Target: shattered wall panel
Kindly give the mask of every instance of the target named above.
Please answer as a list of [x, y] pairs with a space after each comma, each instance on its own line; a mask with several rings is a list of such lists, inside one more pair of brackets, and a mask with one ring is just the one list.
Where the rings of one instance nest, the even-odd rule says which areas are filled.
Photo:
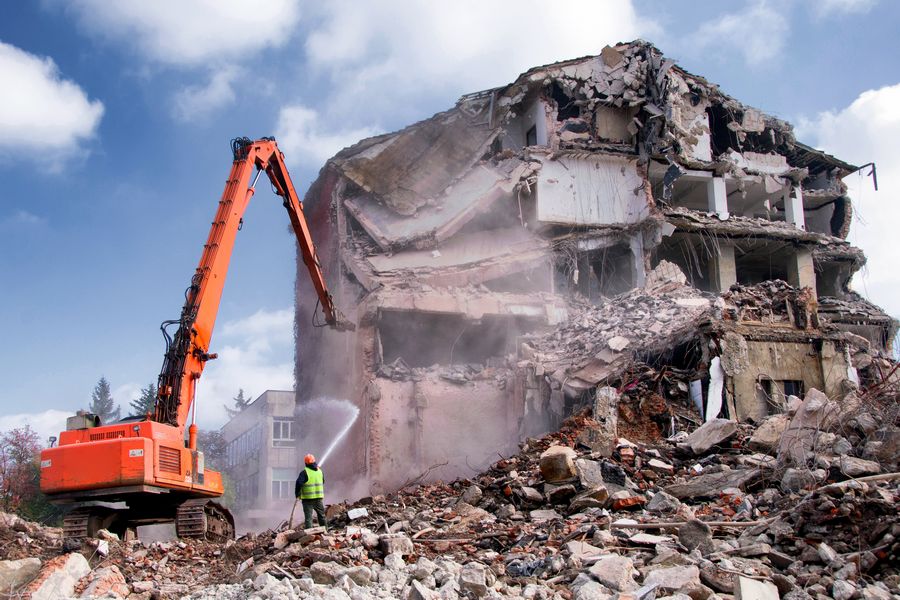
[[338, 155], [341, 172], [363, 189], [372, 193], [398, 214], [411, 216], [430, 199], [437, 197], [480, 157], [497, 134], [497, 129], [488, 128], [486, 114], [468, 114], [458, 107], [384, 138], [381, 142], [355, 153], [352, 147]]
[[543, 157], [537, 184], [537, 220], [546, 223], [581, 225], [633, 224], [645, 220], [650, 214], [643, 180], [637, 172], [636, 161], [612, 156], [578, 158], [566, 156], [560, 156], [554, 160]]

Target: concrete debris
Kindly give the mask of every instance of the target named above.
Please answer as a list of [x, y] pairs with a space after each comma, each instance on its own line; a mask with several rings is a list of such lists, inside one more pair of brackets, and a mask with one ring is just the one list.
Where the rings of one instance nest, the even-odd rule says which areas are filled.
[[[50, 586], [62, 586], [70, 597], [177, 598], [428, 598], [640, 598], [683, 597], [711, 599], [717, 594], [754, 598], [795, 597], [802, 589], [813, 595], [848, 598], [887, 598], [900, 581], [900, 519], [895, 508], [900, 496], [900, 473], [882, 473], [855, 479], [842, 471], [839, 457], [830, 458], [834, 431], [819, 431], [825, 437], [805, 470], [791, 466], [804, 485], [784, 485], [777, 459], [749, 468], [741, 462], [756, 455], [748, 442], [754, 435], [753, 425], [739, 424], [729, 443], [712, 446], [705, 454], [683, 453], [683, 438], [637, 442], [619, 438], [614, 456], [606, 457], [575, 442], [593, 421], [588, 410], [566, 420], [557, 432], [522, 442], [518, 453], [499, 460], [471, 479], [430, 483], [331, 507], [330, 529], [278, 530], [246, 535], [223, 546], [199, 541], [145, 543], [138, 540], [108, 540], [109, 556], [97, 557], [95, 539], [84, 542], [83, 554], [60, 554], [62, 546], [45, 544], [54, 536], [39, 525], [18, 520], [12, 528], [0, 517], [0, 572], [26, 571], [9, 587], [39, 595]], [[848, 414], [829, 421], [851, 446], [844, 457], [856, 457], [876, 435], [887, 426], [883, 421], [874, 431], [865, 422], [848, 431]], [[572, 466], [567, 481], [546, 481], [548, 456]], [[885, 415], [872, 397], [849, 404], [856, 413]], [[649, 467], [652, 460], [667, 464], [672, 470]], [[824, 459], [830, 461], [827, 470], [816, 465]], [[802, 402], [817, 398], [811, 389]], [[13, 564], [28, 552], [36, 556]]]

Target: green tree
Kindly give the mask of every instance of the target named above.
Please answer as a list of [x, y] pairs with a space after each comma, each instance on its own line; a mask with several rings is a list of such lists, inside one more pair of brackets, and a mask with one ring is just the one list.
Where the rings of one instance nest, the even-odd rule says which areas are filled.
[[62, 509], [49, 503], [46, 496], [39, 491], [40, 471], [39, 463], [41, 447], [36, 433], [27, 425], [0, 434], [0, 510], [7, 512], [14, 512], [26, 519], [54, 525], [58, 525], [62, 515]]
[[226, 404], [225, 408], [230, 418], [233, 418], [244, 410], [251, 402], [249, 398], [245, 397], [244, 390], [240, 388], [237, 396], [233, 398], [234, 408], [229, 408]]
[[102, 376], [92, 392], [92, 400], [88, 411], [99, 416], [102, 424], [110, 423], [120, 419], [120, 407], [116, 406], [111, 394], [109, 382]]
[[154, 383], [150, 383], [147, 387], [142, 389], [140, 397], [130, 401], [130, 406], [134, 416], [141, 416], [145, 415], [149, 412], [153, 412], [157, 395], [157, 389]]
[[225, 469], [226, 447], [225, 438], [219, 430], [198, 430], [198, 447], [204, 454], [206, 467], [221, 471]]

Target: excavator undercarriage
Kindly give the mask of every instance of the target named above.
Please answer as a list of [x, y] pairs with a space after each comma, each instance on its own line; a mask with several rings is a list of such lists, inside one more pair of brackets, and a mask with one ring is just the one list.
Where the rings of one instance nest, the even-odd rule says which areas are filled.
[[205, 498], [185, 498], [160, 492], [148, 503], [146, 495], [133, 496], [128, 500], [110, 501], [106, 499], [74, 503], [63, 519], [63, 534], [68, 543], [77, 543], [84, 539], [97, 536], [99, 531], [104, 529], [123, 538], [136, 536], [137, 527], [165, 523], [174, 523], [177, 537], [223, 542], [234, 538], [235, 529], [233, 517], [229, 510], [213, 499]]

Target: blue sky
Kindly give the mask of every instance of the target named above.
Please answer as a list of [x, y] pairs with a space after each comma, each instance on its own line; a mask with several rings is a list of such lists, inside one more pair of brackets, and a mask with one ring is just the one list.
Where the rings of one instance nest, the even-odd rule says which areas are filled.
[[[451, 106], [460, 94], [507, 83], [530, 66], [598, 52], [604, 44], [641, 37], [652, 41], [689, 71], [706, 77], [740, 100], [797, 124], [800, 139], [858, 163], [878, 161], [880, 191], [875, 195], [868, 180], [851, 177], [859, 218], [851, 236], [869, 255], [870, 267], [853, 285], [898, 315], [900, 278], [891, 264], [895, 193], [900, 185], [900, 40], [900, 4], [883, 0], [676, 2], [657, 0], [559, 2], [374, 2], [272, 0], [263, 5], [235, 0], [155, 1], [46, 0], [8, 4], [0, 25], [0, 72], [5, 84], [0, 99], [0, 306], [5, 342], [0, 348], [0, 430], [29, 421], [44, 435], [61, 425], [64, 415], [86, 405], [98, 377], [107, 376], [121, 405], [157, 376], [163, 348], [159, 322], [177, 315], [230, 165], [231, 137], [277, 135], [299, 190], [305, 191], [327, 157], [364, 136], [398, 128]], [[262, 187], [249, 210], [234, 255], [213, 344], [222, 358], [208, 368], [199, 388], [201, 425], [222, 424], [222, 405], [242, 387], [255, 396], [267, 388], [291, 388], [294, 245], [281, 204]]]

